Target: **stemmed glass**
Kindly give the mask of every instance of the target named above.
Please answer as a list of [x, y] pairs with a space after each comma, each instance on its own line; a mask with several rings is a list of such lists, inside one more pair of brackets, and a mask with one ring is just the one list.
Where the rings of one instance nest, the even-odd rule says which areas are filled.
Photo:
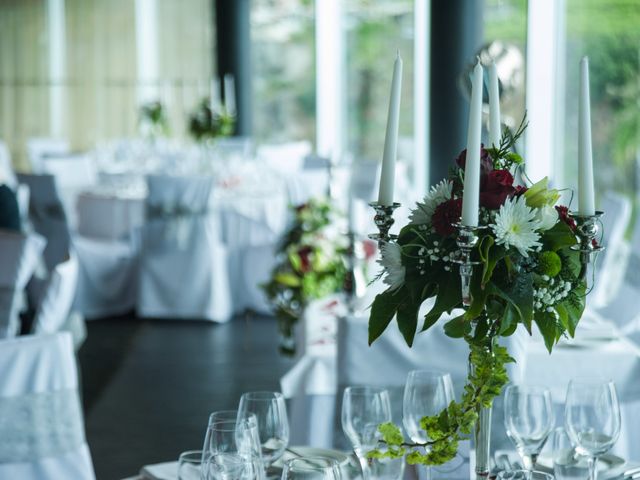
[[388, 392], [383, 388], [368, 386], [346, 387], [343, 397], [341, 417], [343, 431], [352, 444], [354, 452], [360, 463], [364, 480], [368, 480], [370, 476], [369, 465], [365, 454], [376, 447], [380, 436], [378, 429], [379, 424], [391, 421], [391, 407]]
[[532, 473], [538, 456], [554, 427], [554, 415], [550, 391], [543, 387], [523, 385], [510, 385], [505, 389], [504, 406], [504, 422], [507, 435], [515, 445], [518, 452], [522, 458], [525, 469]]
[[304, 457], [291, 459], [285, 462], [283, 469], [281, 480], [340, 480], [340, 473], [338, 465], [336, 461], [331, 459], [320, 457]]
[[262, 459], [266, 469], [283, 455], [289, 441], [289, 427], [285, 402], [283, 395], [277, 392], [249, 392], [242, 395], [239, 406], [238, 415], [243, 416], [254, 414], [257, 420]]
[[576, 445], [576, 452], [588, 457], [589, 471], [589, 480], [597, 480], [597, 461], [598, 457], [609, 451], [616, 442], [620, 434], [621, 422], [620, 409], [615, 386], [612, 381], [572, 380], [568, 387], [565, 408], [565, 426], [571, 440]]
[[[450, 404], [454, 397], [452, 381], [449, 373], [432, 370], [414, 370], [409, 373], [405, 385], [403, 401], [403, 424], [406, 431], [413, 442], [420, 443], [425, 443], [429, 441], [425, 431], [420, 426], [421, 419], [426, 416], [432, 416], [438, 414]], [[426, 480], [431, 479], [431, 468], [426, 466]]]
[[208, 424], [202, 456], [202, 478], [206, 480], [263, 480], [263, 469], [260, 452], [257, 423], [254, 415], [244, 418], [240, 417], [235, 420], [214, 420]]

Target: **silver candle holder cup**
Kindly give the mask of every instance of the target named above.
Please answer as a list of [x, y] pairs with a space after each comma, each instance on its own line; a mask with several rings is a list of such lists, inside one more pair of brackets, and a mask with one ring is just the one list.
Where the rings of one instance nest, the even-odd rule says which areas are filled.
[[582, 279], [586, 278], [588, 266], [593, 260], [594, 255], [602, 251], [606, 248], [597, 241], [598, 234], [600, 233], [600, 218], [604, 215], [604, 211], [597, 211], [592, 215], [585, 215], [575, 212], [569, 212], [569, 216], [576, 222], [576, 230], [575, 232], [578, 244], [570, 248], [581, 253], [581, 273], [580, 275]]
[[459, 265], [461, 281], [461, 290], [462, 304], [466, 309], [472, 304], [471, 285], [471, 281], [473, 273], [473, 267], [481, 263], [471, 259], [471, 252], [477, 245], [479, 241], [479, 231], [488, 228], [484, 226], [468, 226], [461, 223], [456, 223], [452, 225], [458, 230], [456, 241], [459, 251], [451, 260], [451, 262]]
[[388, 242], [397, 239], [397, 235], [388, 234], [395, 221], [393, 217], [394, 211], [402, 205], [399, 203], [395, 202], [391, 205], [383, 205], [377, 202], [372, 202], [368, 204], [375, 210], [374, 222], [380, 233], [369, 234], [369, 238], [377, 242], [379, 247]]

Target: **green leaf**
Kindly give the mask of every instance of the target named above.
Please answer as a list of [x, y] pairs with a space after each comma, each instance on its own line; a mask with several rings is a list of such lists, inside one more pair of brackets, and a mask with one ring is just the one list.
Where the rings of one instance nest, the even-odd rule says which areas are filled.
[[509, 336], [514, 332], [517, 327], [518, 320], [517, 319], [517, 313], [511, 304], [507, 303], [505, 306], [503, 314], [501, 318], [500, 323], [499, 335], [504, 336]]
[[415, 302], [408, 302], [400, 305], [398, 309], [396, 318], [399, 329], [403, 336], [408, 346], [411, 347], [414, 339], [417, 327], [420, 304], [416, 304]]
[[544, 232], [541, 239], [543, 244], [543, 249], [546, 250], [556, 251], [570, 247], [577, 243], [576, 237], [567, 224], [561, 221], [559, 221], [550, 229]]
[[299, 277], [291, 273], [282, 272], [278, 273], [274, 276], [274, 280], [279, 283], [291, 287], [297, 287], [301, 286], [301, 281]]
[[445, 323], [444, 327], [444, 331], [446, 335], [452, 338], [461, 338], [467, 335], [471, 332], [471, 322], [467, 320], [464, 314], [463, 314]]
[[555, 318], [545, 312], [540, 314], [536, 315], [535, 321], [543, 337], [546, 348], [551, 353], [556, 340], [556, 332], [557, 334]]
[[404, 440], [403, 436], [399, 427], [389, 421], [378, 426], [378, 430], [381, 434], [385, 443], [389, 445], [393, 445], [397, 446], [402, 444]]
[[460, 278], [457, 272], [448, 272], [441, 279], [438, 289], [435, 303], [431, 310], [425, 316], [424, 323], [421, 331], [425, 331], [438, 321], [444, 312], [449, 312], [461, 304], [461, 293]]
[[373, 343], [386, 329], [396, 313], [400, 305], [409, 298], [409, 293], [403, 285], [399, 290], [392, 292], [388, 290], [376, 296], [372, 305], [369, 321], [369, 346]]
[[574, 337], [576, 328], [583, 314], [585, 306], [586, 285], [583, 281], [577, 288], [573, 290], [569, 296], [560, 304], [566, 309], [567, 315], [567, 330], [572, 338]]
[[531, 273], [517, 273], [512, 277], [512, 281], [507, 285], [501, 287], [494, 283], [493, 286], [496, 294], [511, 304], [519, 315], [519, 321], [523, 323], [529, 332], [531, 331], [531, 324], [533, 317], [533, 279]]

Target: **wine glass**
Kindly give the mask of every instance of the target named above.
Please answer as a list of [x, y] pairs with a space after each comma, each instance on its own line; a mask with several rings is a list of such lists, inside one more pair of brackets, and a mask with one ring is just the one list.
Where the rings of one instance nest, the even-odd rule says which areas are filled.
[[257, 422], [254, 415], [243, 418], [232, 420], [214, 420], [208, 424], [202, 456], [202, 477], [206, 480], [262, 480], [264, 476], [261, 457]]
[[388, 391], [384, 388], [369, 386], [355, 386], [345, 388], [343, 397], [341, 417], [343, 431], [352, 444], [354, 452], [360, 463], [364, 479], [368, 480], [370, 473], [366, 453], [376, 447], [380, 436], [378, 429], [379, 424], [391, 421], [391, 409]]
[[[425, 431], [420, 426], [420, 422], [423, 417], [437, 415], [450, 404], [454, 397], [452, 381], [449, 373], [433, 370], [414, 370], [409, 373], [405, 385], [403, 401], [403, 424], [406, 431], [413, 442], [420, 443], [425, 443], [429, 441]], [[426, 476], [427, 480], [431, 478], [431, 468], [426, 465]]]
[[502, 471], [498, 473], [497, 478], [499, 480], [554, 480], [553, 475], [546, 473], [538, 471], [522, 470], [513, 470], [509, 471]]
[[[260, 444], [257, 426], [257, 420], [254, 414], [243, 415], [239, 415], [238, 410], [223, 410], [212, 412], [209, 416], [208, 425], [206, 430], [202, 455], [201, 464], [205, 465], [210, 457], [212, 449], [216, 450], [220, 448], [217, 444], [212, 445], [212, 440], [211, 436], [213, 433], [211, 426], [227, 422], [231, 422], [235, 424], [237, 430], [238, 424], [238, 420], [243, 420], [247, 422], [247, 431], [253, 436], [252, 440], [253, 444], [254, 454], [260, 455]], [[245, 427], [244, 423], [240, 423], [241, 429], [240, 434]]]
[[554, 426], [554, 416], [551, 395], [548, 389], [543, 387], [524, 385], [510, 385], [505, 389], [504, 406], [504, 422], [507, 435], [515, 445], [518, 452], [522, 458], [525, 469], [529, 471], [533, 471], [537, 458]]
[[620, 434], [621, 422], [620, 409], [615, 386], [612, 381], [584, 380], [572, 380], [568, 387], [565, 408], [565, 424], [567, 432], [578, 453], [588, 457], [589, 473], [589, 480], [597, 480], [597, 461], [598, 457], [609, 451], [616, 442]]
[[183, 452], [180, 454], [178, 462], [178, 480], [200, 480], [201, 474], [202, 450], [192, 450]]
[[257, 420], [259, 437], [261, 446], [262, 461], [267, 468], [282, 456], [289, 441], [289, 427], [285, 402], [283, 395], [277, 392], [250, 392], [242, 395], [239, 406], [239, 415], [243, 415], [254, 414]]
[[555, 429], [553, 437], [553, 469], [556, 480], [581, 480], [588, 477], [588, 465], [587, 458], [577, 453], [564, 427], [560, 427]]
[[287, 460], [284, 465], [281, 480], [340, 480], [340, 471], [336, 461], [328, 458], [320, 457], [303, 457]]

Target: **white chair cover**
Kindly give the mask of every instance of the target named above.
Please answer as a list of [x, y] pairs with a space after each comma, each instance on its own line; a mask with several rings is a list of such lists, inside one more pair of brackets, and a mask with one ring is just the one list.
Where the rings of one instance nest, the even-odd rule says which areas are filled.
[[30, 164], [32, 173], [37, 174], [44, 173], [43, 158], [47, 156], [64, 155], [70, 153], [70, 147], [68, 141], [62, 139], [48, 138], [30, 138], [27, 142], [27, 154]]
[[34, 320], [33, 330], [35, 334], [54, 333], [63, 330], [68, 323], [75, 297], [78, 278], [78, 262], [76, 256], [72, 255], [65, 261], [57, 265], [47, 281], [44, 290], [43, 295], [37, 308]]
[[78, 258], [79, 265], [77, 294], [75, 307], [88, 319], [94, 319], [125, 314], [132, 311], [136, 304], [138, 269], [138, 248], [135, 241], [108, 241], [78, 236], [73, 236], [73, 246]]
[[89, 190], [97, 184], [98, 177], [95, 165], [93, 159], [89, 155], [83, 154], [77, 154], [73, 155], [60, 155], [44, 157], [41, 162], [42, 164], [43, 173], [53, 175], [55, 179], [57, 188], [61, 195], [70, 224], [73, 226], [77, 225], [77, 205], [76, 205], [78, 194], [83, 191]]
[[284, 173], [289, 173], [293, 171], [297, 171], [301, 169], [303, 164], [304, 158], [311, 153], [312, 147], [310, 142], [306, 141], [297, 141], [278, 144], [264, 144], [259, 146], [257, 150], [257, 155], [258, 159], [266, 164], [274, 170]]
[[109, 240], [119, 240], [130, 236], [133, 231], [144, 224], [145, 213], [144, 202], [141, 198], [130, 198], [84, 192], [79, 195], [77, 201], [78, 225], [78, 234], [94, 239]]
[[70, 249], [70, 234], [66, 215], [58, 193], [54, 177], [49, 175], [18, 174], [19, 182], [28, 185], [30, 192], [30, 200], [29, 207], [30, 219], [35, 231], [44, 236], [48, 242], [44, 252], [45, 262], [48, 270], [52, 271], [56, 265], [64, 261], [68, 257]]
[[217, 225], [209, 211], [209, 206], [212, 190], [213, 178], [154, 176], [148, 176], [147, 222], [142, 230], [140, 261], [140, 277], [137, 310], [139, 315], [144, 317], [205, 319], [220, 322], [229, 321], [233, 312], [226, 249], [220, 241]]
[[41, 236], [34, 234], [28, 236], [14, 232], [0, 231], [0, 338], [12, 337], [18, 334], [20, 329], [19, 310], [22, 305], [23, 293], [25, 288], [35, 269], [46, 242]]
[[34, 480], [56, 479], [93, 480], [95, 476], [88, 446], [85, 437], [82, 410], [78, 393], [78, 377], [71, 337], [67, 332], [50, 335], [36, 336], [25, 336], [0, 342], [0, 401], [0, 478], [7, 479]]
[[17, 178], [14, 171], [12, 166], [10, 152], [5, 142], [0, 141], [0, 184], [5, 183], [11, 187], [11, 188], [15, 188], [17, 185]]

